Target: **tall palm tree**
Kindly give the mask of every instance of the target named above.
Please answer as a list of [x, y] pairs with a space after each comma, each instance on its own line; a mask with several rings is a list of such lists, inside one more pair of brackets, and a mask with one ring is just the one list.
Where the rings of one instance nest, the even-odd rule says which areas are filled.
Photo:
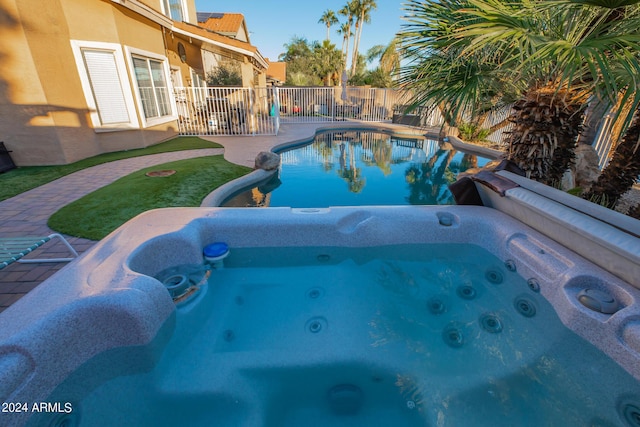
[[354, 74], [356, 70], [359, 46], [361, 38], [363, 25], [370, 22], [370, 18], [371, 11], [377, 8], [376, 0], [352, 0], [353, 5], [352, 5], [356, 18], [355, 24], [354, 45], [351, 69], [351, 73]]
[[344, 38], [346, 36], [346, 47], [344, 56], [345, 68], [346, 68], [347, 61], [349, 54], [349, 47], [351, 38], [354, 34], [352, 30], [356, 13], [356, 0], [349, 0], [337, 13], [346, 17], [346, 21], [341, 30]]
[[337, 32], [343, 36], [342, 49], [341, 49], [343, 57], [343, 62], [346, 66], [348, 54], [349, 46], [349, 41], [352, 34], [351, 29], [352, 24], [347, 21], [343, 23], [337, 31]]
[[319, 20], [318, 23], [322, 23], [327, 26], [325, 27], [327, 28], [326, 33], [326, 40], [330, 41], [330, 28], [331, 26], [339, 23], [338, 19], [334, 11], [329, 9], [327, 9], [323, 14]]
[[[506, 3], [495, 0], [410, 0], [407, 7], [409, 24], [401, 35], [412, 64], [404, 71], [403, 80], [407, 87], [424, 88], [431, 82], [438, 87], [419, 95], [414, 102], [438, 101], [445, 107], [445, 116], [454, 120], [469, 111], [476, 111], [494, 98], [504, 99], [504, 94], [509, 92], [518, 97], [511, 120], [517, 125], [509, 138], [511, 156], [531, 177], [547, 183], [556, 183], [572, 161], [577, 132], [587, 99], [594, 93], [604, 99], [614, 100], [618, 95], [640, 102], [636, 85], [624, 78], [640, 70], [637, 55], [628, 52], [638, 52], [638, 10], [636, 5], [615, 8], [583, 3], [579, 0], [530, 2], [525, 0]], [[595, 4], [600, 0], [584, 0]]]

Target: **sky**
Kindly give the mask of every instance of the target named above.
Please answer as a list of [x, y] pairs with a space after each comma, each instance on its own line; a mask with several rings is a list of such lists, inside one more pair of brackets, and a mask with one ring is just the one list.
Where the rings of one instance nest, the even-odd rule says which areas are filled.
[[[251, 44], [258, 48], [262, 55], [274, 61], [285, 51], [284, 44], [289, 43], [294, 36], [306, 38], [309, 42], [322, 41], [326, 38], [326, 26], [318, 22], [325, 10], [330, 9], [336, 12], [346, 4], [347, 0], [325, 0], [321, 1], [303, 0], [237, 0], [231, 1], [209, 0], [196, 0], [196, 8], [198, 12], [231, 12], [243, 14], [248, 28]], [[377, 9], [372, 11], [370, 23], [364, 26], [359, 51], [364, 54], [373, 45], [387, 45], [400, 29], [403, 22], [400, 18], [403, 14], [401, 7], [403, 0], [377, 0]], [[331, 40], [339, 50], [342, 46], [342, 37], [337, 33], [338, 25], [333, 25], [330, 32]], [[338, 18], [342, 23], [346, 19], [338, 14]]]

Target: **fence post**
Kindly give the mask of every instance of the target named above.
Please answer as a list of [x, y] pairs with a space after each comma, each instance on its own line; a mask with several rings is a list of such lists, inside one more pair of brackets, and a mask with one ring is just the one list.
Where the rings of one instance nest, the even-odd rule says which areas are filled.
[[250, 128], [248, 129], [250, 134], [255, 135], [255, 124], [256, 126], [255, 118], [254, 103], [254, 98], [255, 92], [254, 94], [253, 88], [249, 87], [250, 88], [246, 88], [246, 91], [249, 102], [249, 110], [250, 120], [249, 124]]
[[336, 121], [336, 94], [335, 87], [332, 91], [332, 95], [331, 100], [332, 104], [331, 109], [332, 112], [331, 117], [331, 121]]
[[383, 107], [381, 110], [381, 111], [385, 116], [386, 117], [382, 117], [381, 120], [386, 119], [388, 115], [388, 113], [387, 113], [389, 110], [387, 106], [387, 93], [388, 89], [385, 88], [384, 90], [383, 97]]

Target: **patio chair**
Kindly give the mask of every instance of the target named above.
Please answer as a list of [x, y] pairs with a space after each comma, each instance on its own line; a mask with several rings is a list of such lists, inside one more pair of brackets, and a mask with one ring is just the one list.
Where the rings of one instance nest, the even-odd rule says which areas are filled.
[[[24, 263], [59, 262], [69, 262], [78, 256], [77, 252], [61, 234], [54, 233], [44, 237], [14, 237], [0, 238], [0, 270], [15, 262]], [[47, 242], [54, 238], [58, 238], [65, 244], [73, 256], [68, 258], [32, 258], [24, 259], [22, 258]]]

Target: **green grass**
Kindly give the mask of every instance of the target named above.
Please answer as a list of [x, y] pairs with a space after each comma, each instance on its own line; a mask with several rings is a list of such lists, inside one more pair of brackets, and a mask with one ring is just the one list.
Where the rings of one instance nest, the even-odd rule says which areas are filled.
[[[202, 200], [214, 189], [227, 182], [250, 172], [250, 168], [233, 164], [224, 160], [223, 156], [211, 156], [172, 162], [147, 168], [128, 175], [77, 200], [59, 210], [50, 217], [48, 224], [53, 230], [70, 235], [95, 240], [99, 240], [134, 216], [151, 209], [166, 207], [180, 207], [199, 206]], [[174, 175], [163, 177], [146, 177], [147, 171], [170, 169], [177, 171]]]
[[0, 201], [4, 200], [77, 171], [93, 166], [117, 160], [160, 153], [207, 148], [221, 148], [221, 145], [195, 137], [180, 137], [142, 149], [131, 150], [107, 153], [82, 160], [71, 164], [54, 166], [42, 166], [22, 167], [0, 174]]

